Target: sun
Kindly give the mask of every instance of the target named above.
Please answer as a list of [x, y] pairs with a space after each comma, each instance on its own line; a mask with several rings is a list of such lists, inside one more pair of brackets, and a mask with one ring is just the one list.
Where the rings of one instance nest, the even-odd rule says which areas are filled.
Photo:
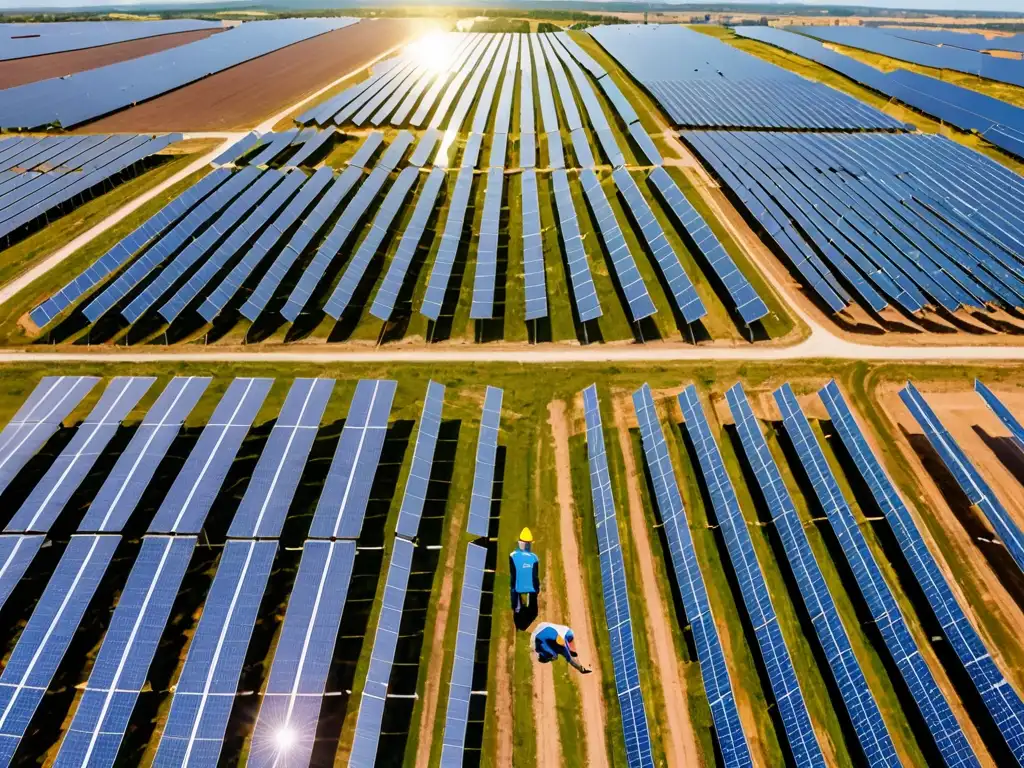
[[447, 43], [444, 35], [433, 33], [425, 36], [409, 46], [406, 52], [406, 57], [412, 59], [416, 65], [426, 67], [433, 71], [440, 71], [448, 67], [451, 57], [451, 48]]

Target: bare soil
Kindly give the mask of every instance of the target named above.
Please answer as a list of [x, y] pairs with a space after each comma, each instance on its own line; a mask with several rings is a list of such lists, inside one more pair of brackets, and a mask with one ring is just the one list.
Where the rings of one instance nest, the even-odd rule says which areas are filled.
[[514, 663], [514, 654], [510, 652], [508, 635], [503, 633], [498, 641], [497, 663], [495, 673], [496, 680], [495, 689], [497, 732], [496, 765], [512, 765], [514, 748], [513, 741], [513, 720], [512, 711], [513, 705], [510, 680], [509, 666]]
[[237, 66], [92, 123], [87, 128], [91, 132], [214, 131], [243, 130], [303, 99], [346, 73], [359, 69], [382, 53], [418, 34], [422, 23], [412, 19], [378, 19], [361, 21], [356, 24], [285, 48]]
[[[557, 705], [554, 683], [554, 670], [551, 664], [533, 663], [533, 712], [537, 742], [536, 763], [537, 768], [559, 768], [562, 764], [561, 743], [558, 726], [551, 723], [551, 713], [556, 711]], [[498, 765], [509, 765], [509, 762], [502, 762], [499, 755]]]

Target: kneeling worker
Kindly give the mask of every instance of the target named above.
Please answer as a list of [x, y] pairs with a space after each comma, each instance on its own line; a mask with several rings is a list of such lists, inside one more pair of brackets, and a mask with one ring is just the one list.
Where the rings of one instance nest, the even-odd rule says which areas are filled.
[[545, 622], [539, 624], [531, 635], [531, 641], [540, 663], [548, 663], [555, 660], [560, 656], [564, 657], [570, 665], [583, 674], [592, 672], [577, 661], [573, 630], [566, 626]]
[[515, 613], [519, 613], [521, 607], [530, 607], [531, 596], [539, 593], [540, 586], [539, 569], [539, 557], [531, 551], [533, 539], [532, 534], [529, 528], [524, 528], [521, 532], [516, 550], [509, 555], [510, 572], [512, 588], [512, 606]]

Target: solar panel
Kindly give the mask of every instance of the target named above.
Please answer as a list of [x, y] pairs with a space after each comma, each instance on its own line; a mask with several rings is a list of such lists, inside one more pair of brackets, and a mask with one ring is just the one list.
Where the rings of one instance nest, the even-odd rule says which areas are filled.
[[19, 745], [29, 728], [36, 711], [55, 675], [119, 543], [120, 536], [72, 536], [0, 676], [0, 761], [11, 764]]
[[397, 384], [390, 380], [359, 380], [311, 525], [309, 537], [328, 539], [344, 538], [355, 539], [360, 535], [370, 494], [387, 431], [388, 420]]
[[[308, 765], [313, 750], [319, 715], [347, 597], [356, 551], [353, 541], [306, 541], [301, 559], [254, 730], [249, 760], [251, 766]], [[287, 753], [281, 751], [281, 733], [289, 734]]]
[[525, 169], [521, 175], [520, 213], [522, 225], [522, 235], [525, 305], [525, 319], [529, 321], [548, 316], [546, 276], [536, 173], [534, 169]]
[[650, 387], [646, 384], [632, 395], [648, 470], [651, 477], [657, 507], [668, 544], [672, 564], [684, 609], [695, 643], [705, 691], [711, 710], [716, 735], [723, 757], [723, 764], [729, 766], [752, 766], [752, 760], [737, 707], [725, 655], [712, 612], [704, 580], [694, 549], [687, 518]]
[[60, 746], [54, 766], [65, 768], [84, 766], [114, 766], [138, 696], [147, 682], [148, 672], [197, 541], [195, 537], [156, 537], [146, 536], [123, 589], [71, 724]]
[[812, 624], [866, 759], [872, 766], [897, 766], [901, 764], [893, 742], [855, 654], [837, 608], [817, 562], [784, 480], [741, 385], [737, 383], [727, 391], [726, 398], [733, 416], [747, 462], [752, 469], [776, 531], [780, 537], [785, 555], [797, 583], [803, 604]]
[[470, 319], [488, 319], [494, 317], [494, 302], [496, 290], [500, 221], [504, 183], [504, 168], [490, 168], [487, 174], [487, 184], [481, 223], [478, 238], [474, 278], [473, 296], [470, 312]]
[[45, 540], [45, 535], [0, 535], [0, 607], [1, 609], [21, 579]]
[[440, 316], [452, 271], [462, 236], [467, 208], [473, 183], [473, 170], [465, 168], [459, 171], [454, 191], [451, 197], [445, 227], [430, 275], [425, 295], [420, 307], [420, 313], [436, 322]]
[[[495, 35], [481, 36], [481, 44], [455, 76], [444, 93], [430, 122], [428, 127], [439, 128], [443, 125], [446, 129], [459, 131], [474, 101], [483, 76], [490, 65], [499, 42], [499, 36]], [[457, 94], [459, 99], [449, 119], [448, 111]], [[465, 88], [461, 87], [465, 81]]]
[[484, 572], [487, 549], [470, 543], [467, 548], [452, 669], [447, 702], [440, 765], [444, 768], [456, 768], [463, 765], [466, 732], [474, 671]]
[[76, 22], [48, 22], [45, 27], [32, 23], [4, 23], [1, 33], [5, 44], [2, 60], [12, 60], [110, 45], [118, 43], [186, 32], [208, 31], [220, 31], [221, 22], [182, 19], [176, 20], [142, 21], [106, 21], [102, 24], [84, 26]]
[[348, 161], [348, 165], [368, 169], [370, 160], [376, 152], [383, 142], [383, 133], [379, 131], [372, 131], [365, 139], [351, 159]]
[[47, 532], [78, 487], [84, 480], [120, 427], [121, 421], [127, 417], [156, 379], [152, 377], [115, 377], [69, 443], [41, 478], [5, 528], [5, 532]]
[[1011, 437], [1019, 450], [1024, 450], [1024, 428], [1013, 414], [991, 390], [976, 378], [974, 387], [976, 392], [982, 397], [986, 404], [1010, 433]]
[[503, 390], [489, 385], [486, 390], [477, 445], [474, 476], [467, 529], [470, 534], [480, 537], [486, 537], [489, 533], [496, 460], [497, 455]]
[[0, 494], [6, 489], [25, 465], [58, 429], [100, 379], [95, 377], [50, 376], [42, 379], [12, 419], [0, 434]]
[[634, 122], [628, 126], [629, 133], [651, 165], [660, 166], [663, 164], [663, 158], [653, 141], [640, 122]]
[[218, 404], [181, 470], [176, 477], [148, 528], [148, 533], [199, 534], [208, 514], [235, 457], [273, 383], [273, 379], [259, 378], [235, 378]]
[[616, 688], [622, 723], [626, 763], [630, 766], [654, 766], [651, 742], [634, 645], [629, 599], [615, 505], [611, 484], [596, 385], [592, 385], [582, 392], [586, 425], [586, 438], [591, 491], [602, 582], [603, 600]]
[[414, 539], [417, 535], [429, 484], [437, 441], [442, 419], [442, 413], [445, 390], [445, 386], [432, 380], [428, 384], [424, 399], [410, 472], [408, 476], [396, 527], [396, 535]]
[[262, 135], [252, 131], [244, 136], [243, 138], [234, 143], [212, 161], [212, 165], [221, 166], [233, 163], [251, 150], [264, 142], [266, 134]]
[[298, 134], [298, 129], [291, 129], [278, 133], [271, 133], [266, 136], [269, 140], [266, 147], [261, 150], [250, 162], [251, 165], [258, 166], [266, 166], [289, 147]]
[[409, 159], [410, 165], [417, 167], [423, 167], [429, 160], [430, 155], [434, 150], [441, 138], [441, 132], [435, 129], [429, 129], [424, 131], [419, 140]]
[[520, 134], [519, 143], [519, 166], [525, 169], [532, 169], [536, 167], [536, 137], [534, 133], [530, 132], [525, 132]]
[[470, 134], [465, 143], [460, 161], [460, 169], [474, 169], [478, 164], [483, 138], [482, 134]]
[[543, 51], [536, 35], [528, 35], [536, 65], [536, 75], [537, 91], [541, 109], [541, 124], [545, 133], [557, 133], [559, 129], [558, 113], [556, 108], [550, 83], [546, 61]]
[[825, 765], [799, 684], [745, 520], [718, 446], [715, 441], [695, 387], [691, 384], [678, 397], [687, 433], [695, 447], [701, 470], [711, 498], [715, 519], [723, 536], [734, 575], [739, 583], [744, 606], [754, 631], [776, 705], [779, 709], [787, 741], [794, 760], [800, 765]]
[[560, 134], [557, 131], [546, 133], [546, 140], [548, 159], [548, 167], [556, 169], [564, 169], [566, 165], [565, 162], [565, 156]]
[[320, 422], [334, 387], [334, 380], [322, 378], [297, 378], [292, 385], [254, 471], [228, 531], [228, 536], [238, 538], [275, 538], [279, 536], [308, 457], [318, 433]]
[[594, 78], [599, 79], [603, 77], [608, 73], [565, 32], [557, 32], [550, 35], [555, 45], [560, 44], [570, 53], [572, 57], [582, 65]]
[[414, 548], [412, 542], [396, 537], [389, 565], [385, 587], [366, 679], [361, 696], [349, 762], [351, 766], [373, 765], [376, 760], [381, 734], [383, 715], [399, 633], [412, 563]]
[[298, 151], [287, 161], [287, 165], [291, 167], [296, 167], [304, 165], [312, 158], [316, 156], [329, 141], [335, 137], [336, 132], [332, 129], [322, 131], [318, 131], [309, 136], [301, 145]]
[[154, 761], [154, 766], [217, 765], [248, 646], [278, 546], [276, 541], [230, 540], [226, 543], [197, 628], [190, 642], [184, 665], [175, 687], [170, 709]]
[[564, 170], [556, 170], [551, 174], [559, 223], [559, 231], [563, 244], [577, 316], [581, 323], [598, 318], [603, 314], [593, 281], [587, 255], [583, 246], [574, 203], [569, 187], [568, 176]]
[[572, 132], [582, 127], [582, 120], [572, 90], [559, 59], [550, 47], [547, 35], [538, 35], [538, 49], [543, 51], [547, 62], [555, 81], [555, 85], [562, 108], [568, 130]]

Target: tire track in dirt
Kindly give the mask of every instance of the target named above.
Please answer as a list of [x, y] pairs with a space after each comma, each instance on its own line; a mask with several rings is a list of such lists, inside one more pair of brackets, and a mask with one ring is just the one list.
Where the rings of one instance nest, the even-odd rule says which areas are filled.
[[630, 403], [629, 396], [618, 396], [613, 399], [614, 421], [625, 466], [629, 527], [637, 552], [642, 580], [642, 590], [648, 646], [651, 652], [663, 694], [668, 727], [662, 734], [668, 766], [696, 766], [701, 764], [700, 751], [689, 715], [684, 680], [679, 667], [679, 660], [667, 616], [671, 611], [659, 589], [654, 567], [654, 558], [644, 511], [626, 414]]
[[[549, 404], [549, 421], [554, 439], [554, 451], [557, 474], [557, 499], [560, 512], [560, 537], [565, 577], [566, 599], [570, 624], [581, 632], [591, 627], [590, 607], [582, 577], [582, 568], [573, 518], [574, 503], [570, 470], [569, 425], [566, 404], [560, 400]], [[577, 641], [584, 652], [583, 658], [590, 664], [594, 674], [574, 676], [580, 690], [587, 757], [587, 764], [593, 768], [608, 768], [608, 751], [599, 659], [593, 647], [593, 642], [578, 637]]]

